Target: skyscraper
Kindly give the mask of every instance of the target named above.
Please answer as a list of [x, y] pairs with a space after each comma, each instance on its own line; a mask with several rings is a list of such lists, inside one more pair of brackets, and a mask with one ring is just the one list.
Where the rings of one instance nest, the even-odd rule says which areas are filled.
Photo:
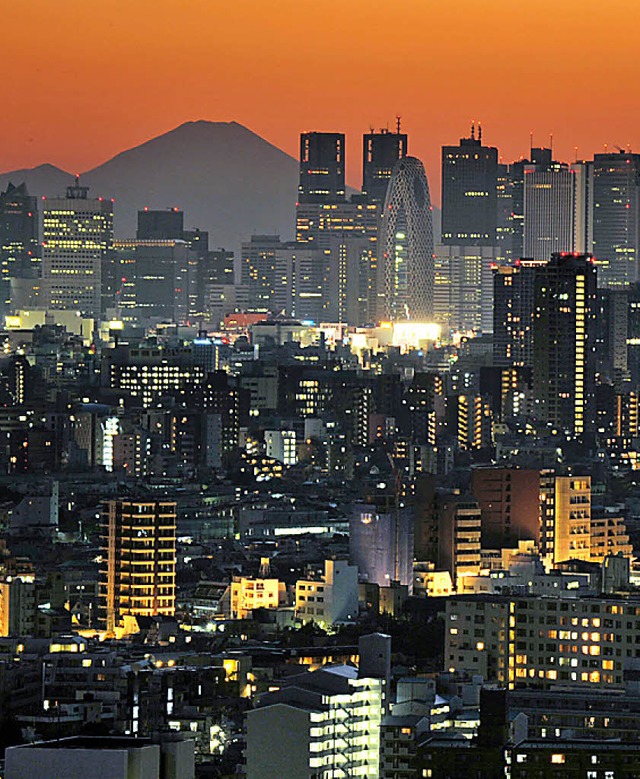
[[589, 178], [588, 166], [582, 163], [570, 165], [553, 161], [551, 149], [532, 149], [532, 164], [524, 164], [524, 190], [523, 257], [547, 261], [552, 254], [562, 252], [585, 252], [590, 250], [590, 224], [588, 204]]
[[618, 153], [595, 154], [593, 164], [593, 252], [598, 264], [599, 281], [602, 286], [622, 286], [636, 281], [639, 277], [638, 271], [640, 232], [640, 155], [622, 151]]
[[310, 132], [301, 134], [300, 141], [300, 175], [298, 201], [302, 203], [332, 202], [345, 199], [345, 136], [341, 133], [330, 133]]
[[101, 301], [103, 266], [109, 262], [113, 240], [113, 200], [101, 198], [88, 199], [88, 187], [81, 186], [76, 178], [75, 185], [68, 187], [65, 198], [55, 198], [44, 200], [43, 215], [43, 243], [42, 280], [44, 304], [50, 309], [78, 310], [87, 315], [98, 317], [101, 311]]
[[513, 266], [502, 266], [495, 269], [493, 278], [494, 288], [493, 326], [494, 346], [494, 365], [503, 367], [522, 366], [531, 366], [533, 362], [533, 328], [535, 308], [534, 298], [535, 286], [534, 281], [536, 268], [545, 266], [541, 262], [517, 260]]
[[[301, 136], [299, 197], [296, 209], [296, 241], [306, 250], [317, 249], [316, 263], [326, 271], [325, 297], [321, 309], [329, 320], [363, 325], [375, 318], [378, 244], [378, 216], [393, 167], [394, 161], [406, 146], [406, 136], [388, 133], [365, 135], [365, 177], [375, 191], [374, 195], [354, 195], [347, 201], [344, 190], [344, 134], [307, 133]], [[297, 310], [309, 309], [305, 302], [306, 293], [301, 289]], [[366, 148], [367, 138], [371, 139], [369, 154]], [[303, 270], [301, 281], [307, 280]]]
[[555, 254], [549, 262], [535, 271], [535, 314], [533, 332], [533, 384], [538, 418], [557, 429], [576, 435], [588, 430], [593, 424], [593, 405], [595, 389], [595, 350], [596, 268], [589, 255]]
[[485, 246], [439, 244], [435, 250], [435, 274], [434, 311], [437, 321], [451, 331], [465, 332], [470, 331], [490, 333], [493, 327], [493, 295], [492, 276], [496, 261], [495, 247]]
[[193, 268], [190, 262], [191, 256], [188, 243], [182, 240], [168, 239], [114, 240], [114, 251], [117, 282], [115, 286], [115, 293], [111, 298], [111, 306], [115, 298], [116, 306], [125, 317], [144, 322], [155, 319], [176, 322], [186, 322], [191, 313], [189, 305], [189, 291], [197, 282], [197, 268]]
[[442, 244], [493, 246], [496, 242], [497, 210], [498, 153], [496, 148], [482, 145], [482, 129], [478, 128], [478, 138], [472, 125], [470, 138], [461, 138], [458, 146], [442, 146]]
[[182, 211], [175, 207], [162, 210], [151, 210], [147, 208], [138, 211], [137, 240], [146, 240], [184, 239], [184, 215]]
[[396, 164], [399, 160], [407, 155], [408, 143], [408, 135], [400, 133], [399, 119], [396, 133], [385, 130], [378, 132], [372, 132], [363, 136], [363, 178], [362, 191], [369, 202], [384, 203], [389, 182]]
[[138, 616], [173, 615], [175, 610], [176, 538], [176, 503], [163, 501], [111, 500], [105, 504], [103, 515], [103, 567], [100, 573], [100, 604], [101, 616], [108, 632], [113, 632], [125, 616]]
[[15, 186], [9, 183], [6, 192], [0, 193], [0, 316], [7, 313], [13, 308], [33, 304], [34, 288], [38, 286], [38, 278], [40, 274], [40, 246], [38, 238], [38, 212], [37, 197], [29, 195], [25, 183]]
[[433, 225], [429, 186], [422, 162], [415, 157], [405, 157], [396, 164], [390, 181], [381, 218], [378, 267], [378, 298], [382, 317], [387, 319], [425, 321], [430, 320], [433, 315], [434, 263]]

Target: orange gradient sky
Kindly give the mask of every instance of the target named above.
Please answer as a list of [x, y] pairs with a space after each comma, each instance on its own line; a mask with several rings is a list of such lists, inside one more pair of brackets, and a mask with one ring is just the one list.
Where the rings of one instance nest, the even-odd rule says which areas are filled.
[[348, 179], [356, 186], [360, 180], [360, 137], [370, 127], [392, 126], [398, 112], [409, 135], [409, 152], [425, 160], [435, 201], [439, 201], [439, 147], [467, 134], [471, 117], [482, 120], [485, 141], [498, 147], [505, 162], [526, 154], [532, 129], [536, 144], [546, 144], [552, 132], [557, 158], [587, 157], [607, 144], [640, 148], [640, 0], [252, 0], [62, 0], [33, 0], [4, 4], [0, 12], [3, 70], [0, 98], [0, 171], [49, 162], [74, 172], [91, 168], [118, 152], [192, 119], [237, 120], [295, 156], [300, 130], [341, 130], [348, 134]]

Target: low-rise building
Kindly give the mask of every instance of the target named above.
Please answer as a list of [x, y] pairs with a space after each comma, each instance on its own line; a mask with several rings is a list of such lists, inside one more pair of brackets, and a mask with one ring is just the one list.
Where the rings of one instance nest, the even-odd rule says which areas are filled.
[[343, 560], [325, 560], [323, 576], [300, 580], [296, 584], [296, 598], [295, 609], [296, 617], [305, 622], [314, 622], [323, 627], [329, 627], [337, 623], [354, 621], [358, 614], [358, 569]]

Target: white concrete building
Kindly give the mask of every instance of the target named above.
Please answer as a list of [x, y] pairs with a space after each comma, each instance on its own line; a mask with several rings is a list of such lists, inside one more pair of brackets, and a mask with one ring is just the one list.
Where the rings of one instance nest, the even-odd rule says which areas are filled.
[[296, 617], [305, 622], [314, 622], [324, 628], [329, 627], [336, 623], [354, 621], [358, 615], [358, 568], [342, 560], [326, 560], [323, 577], [301, 580], [296, 583], [296, 596], [295, 609]]
[[383, 714], [385, 680], [376, 678], [359, 678], [357, 669], [344, 665], [324, 668], [311, 673], [307, 672], [288, 679], [285, 687], [263, 696], [257, 708], [247, 713], [246, 779], [333, 779], [339, 777], [368, 777], [375, 779], [379, 776], [380, 744], [380, 726]]
[[118, 737], [72, 737], [58, 740], [11, 747], [6, 750], [5, 779], [91, 779], [98, 776], [107, 779], [194, 779], [195, 773], [193, 741], [169, 740], [154, 744], [150, 739]]

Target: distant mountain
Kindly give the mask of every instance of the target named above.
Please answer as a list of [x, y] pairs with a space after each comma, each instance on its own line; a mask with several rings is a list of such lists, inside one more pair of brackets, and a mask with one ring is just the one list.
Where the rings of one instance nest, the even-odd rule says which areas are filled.
[[[298, 164], [296, 160], [237, 122], [194, 121], [186, 123], [169, 132], [119, 154], [103, 164], [81, 175], [82, 182], [90, 187], [90, 195], [115, 198], [115, 230], [117, 238], [135, 237], [138, 210], [146, 207], [160, 209], [176, 206], [185, 212], [185, 227], [209, 230], [212, 249], [220, 246], [237, 250], [252, 233], [279, 233], [286, 239], [293, 237], [298, 173]], [[72, 177], [54, 166], [44, 165], [34, 169], [0, 175], [0, 184], [4, 189], [9, 180], [16, 184], [25, 180], [31, 194], [51, 196], [63, 194]]]
[[17, 186], [23, 182], [27, 183], [29, 194], [50, 197], [63, 195], [67, 186], [74, 181], [72, 175], [50, 164], [43, 164], [35, 168], [18, 170], [7, 173], [0, 174], [0, 191], [6, 191], [7, 186], [10, 182]]
[[[248, 239], [252, 233], [279, 233], [283, 239], [293, 239], [298, 178], [298, 164], [296, 160], [239, 123], [225, 122], [192, 121], [120, 154], [81, 175], [82, 183], [90, 187], [90, 196], [115, 197], [115, 233], [118, 238], [135, 238], [138, 210], [145, 208], [162, 209], [176, 206], [184, 211], [186, 229], [197, 227], [209, 231], [211, 248], [224, 247], [239, 252], [241, 242]], [[49, 197], [62, 196], [73, 179], [73, 175], [48, 163], [34, 168], [0, 174], [0, 191], [5, 190], [9, 181], [16, 185], [26, 182], [30, 194]], [[434, 209], [436, 240], [439, 233], [439, 213]]]

